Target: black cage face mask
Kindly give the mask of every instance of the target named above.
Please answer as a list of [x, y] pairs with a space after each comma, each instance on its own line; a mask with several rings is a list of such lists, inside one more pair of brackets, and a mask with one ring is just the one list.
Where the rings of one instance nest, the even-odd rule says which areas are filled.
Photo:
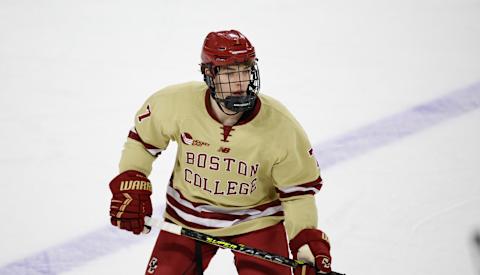
[[[260, 80], [258, 66], [255, 62], [251, 67], [241, 68], [242, 65], [238, 64], [236, 70], [221, 72], [221, 73], [217, 70], [214, 72], [216, 76], [220, 76], [221, 82], [215, 82], [214, 78], [205, 74], [204, 75], [204, 79], [210, 89], [211, 94], [219, 105], [223, 104], [227, 109], [235, 113], [244, 112], [253, 109], [260, 86]], [[222, 87], [226, 86], [230, 89], [227, 91], [222, 91]], [[243, 95], [235, 95], [231, 92], [241, 92]], [[243, 76], [248, 73], [248, 79]], [[246, 95], [243, 93], [246, 89]]]

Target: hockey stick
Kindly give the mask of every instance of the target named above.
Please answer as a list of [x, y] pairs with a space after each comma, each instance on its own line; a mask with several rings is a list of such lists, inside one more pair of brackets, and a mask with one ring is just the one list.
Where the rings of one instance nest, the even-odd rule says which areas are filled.
[[[311, 264], [299, 260], [295, 260], [279, 255], [244, 245], [235, 243], [224, 239], [199, 232], [179, 226], [175, 224], [148, 217], [145, 217], [145, 225], [152, 227], [159, 228], [170, 233], [183, 236], [223, 248], [229, 249], [233, 251], [256, 257], [265, 260], [275, 263], [293, 268], [296, 268], [303, 265], [309, 265], [313, 267]], [[336, 272], [332, 272], [327, 275], [346, 275]]]

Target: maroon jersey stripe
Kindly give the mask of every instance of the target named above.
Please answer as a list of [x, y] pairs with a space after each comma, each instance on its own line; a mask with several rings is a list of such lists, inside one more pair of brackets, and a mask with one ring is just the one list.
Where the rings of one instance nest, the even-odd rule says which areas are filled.
[[168, 204], [165, 211], [172, 217], [181, 223], [190, 227], [200, 229], [218, 229], [215, 227], [209, 227], [205, 226], [195, 223], [190, 222], [186, 220], [185, 220], [178, 215], [176, 213], [173, 208], [171, 208]]
[[[221, 227], [210, 227], [202, 225], [192, 222], [186, 220], [181, 217], [176, 213], [174, 209], [167, 204], [166, 211], [169, 215], [181, 223], [188, 226], [192, 228], [201, 229], [216, 229]], [[273, 216], [277, 217], [278, 216], [283, 217], [285, 212], [281, 211], [274, 214], [268, 216]]]
[[[282, 205], [280, 200], [276, 200], [271, 202], [269, 202], [255, 207], [247, 208], [250, 209], [262, 211], [263, 211], [270, 207]], [[180, 195], [181, 199], [187, 201], [193, 205], [194, 207], [205, 206], [212, 206], [209, 204], [199, 203], [193, 202], [186, 198], [179, 190], [174, 188], [176, 192]], [[170, 182], [170, 185], [173, 189], [173, 184], [174, 183]]]
[[239, 219], [244, 219], [249, 217], [251, 215], [241, 215], [227, 214], [208, 212], [199, 212], [184, 206], [179, 203], [173, 198], [171, 196], [167, 195], [167, 199], [170, 204], [184, 212], [195, 216], [200, 218], [211, 219], [226, 220], [231, 221]]
[[313, 191], [297, 191], [299, 192], [284, 193], [279, 195], [281, 199], [285, 198], [297, 196], [306, 195], [313, 195], [317, 194]]

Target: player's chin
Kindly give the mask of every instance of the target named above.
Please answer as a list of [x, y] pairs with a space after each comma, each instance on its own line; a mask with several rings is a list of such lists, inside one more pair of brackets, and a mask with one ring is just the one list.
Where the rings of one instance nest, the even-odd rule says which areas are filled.
[[246, 92], [244, 91], [233, 91], [229, 94], [232, 96], [237, 97], [245, 96], [246, 94]]

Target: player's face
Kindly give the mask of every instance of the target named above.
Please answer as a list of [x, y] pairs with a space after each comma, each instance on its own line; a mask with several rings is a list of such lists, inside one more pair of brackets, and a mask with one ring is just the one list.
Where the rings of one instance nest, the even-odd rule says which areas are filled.
[[239, 64], [237, 65], [221, 66], [215, 78], [216, 93], [217, 93], [219, 97], [224, 98], [231, 96], [245, 96], [247, 92], [248, 85], [249, 83], [251, 70], [250, 66], [243, 64]]

